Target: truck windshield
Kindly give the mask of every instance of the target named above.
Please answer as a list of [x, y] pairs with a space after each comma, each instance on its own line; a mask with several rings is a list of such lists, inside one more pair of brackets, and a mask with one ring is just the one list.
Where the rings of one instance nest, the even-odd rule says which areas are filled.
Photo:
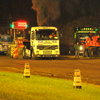
[[91, 33], [77, 33], [76, 36], [77, 37], [76, 40], [80, 42], [79, 43], [83, 42], [84, 43], [87, 41], [85, 40], [91, 36], [92, 35], [93, 36], [97, 35], [95, 33], [89, 34]]
[[42, 30], [36, 31], [36, 39], [39, 40], [57, 40], [59, 36], [58, 37], [58, 32], [54, 30], [50, 30], [52, 29], [48, 30]]
[[0, 42], [13, 42], [13, 39], [11, 35], [0, 35]]

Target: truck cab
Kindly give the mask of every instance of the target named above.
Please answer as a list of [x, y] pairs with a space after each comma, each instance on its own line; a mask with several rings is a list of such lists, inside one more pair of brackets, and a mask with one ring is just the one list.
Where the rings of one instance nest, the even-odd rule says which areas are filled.
[[56, 27], [46, 26], [39, 26], [37, 27], [33, 27], [31, 28], [30, 39], [30, 43], [27, 42], [23, 44], [25, 44], [25, 45], [23, 49], [23, 58], [25, 58], [27, 56], [34, 59], [34, 58], [41, 57], [50, 57], [55, 58], [59, 56], [60, 54], [59, 39], [59, 33], [57, 28]]

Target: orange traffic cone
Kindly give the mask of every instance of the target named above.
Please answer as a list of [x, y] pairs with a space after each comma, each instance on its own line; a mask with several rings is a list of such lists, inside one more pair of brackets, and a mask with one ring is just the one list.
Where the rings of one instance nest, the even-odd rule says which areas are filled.
[[24, 74], [24, 76], [22, 77], [30, 78], [30, 68], [29, 63], [25, 63]]
[[76, 69], [74, 73], [74, 80], [73, 87], [76, 88], [80, 88], [81, 89], [82, 88], [82, 84], [81, 79], [80, 70], [78, 69]]

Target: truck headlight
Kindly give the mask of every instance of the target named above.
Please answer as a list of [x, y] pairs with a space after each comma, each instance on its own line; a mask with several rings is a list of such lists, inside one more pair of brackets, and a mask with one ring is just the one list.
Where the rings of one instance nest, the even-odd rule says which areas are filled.
[[80, 45], [79, 50], [83, 50], [83, 46], [81, 46]]

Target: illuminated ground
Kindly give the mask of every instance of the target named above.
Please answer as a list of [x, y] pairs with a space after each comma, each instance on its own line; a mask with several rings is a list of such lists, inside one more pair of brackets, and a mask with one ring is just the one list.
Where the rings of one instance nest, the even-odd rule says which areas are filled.
[[57, 60], [47, 59], [42, 59], [44, 60], [40, 59], [36, 60], [26, 59], [25, 60], [21, 58], [17, 59], [10, 58], [7, 56], [5, 56], [1, 55], [0, 58], [0, 71], [8, 71], [12, 72], [23, 73], [24, 71], [24, 67], [25, 63], [29, 63], [30, 65], [31, 74], [33, 74], [37, 75], [37, 74], [50, 77], [62, 78], [74, 80], [73, 79], [75, 69], [80, 69], [81, 71], [82, 77], [82, 81], [84, 82], [91, 83], [95, 84], [100, 85], [100, 61], [99, 57], [98, 59], [90, 58], [92, 59], [88, 58], [84, 58], [80, 57], [79, 59], [75, 59], [74, 56], [62, 56], [58, 59]]

